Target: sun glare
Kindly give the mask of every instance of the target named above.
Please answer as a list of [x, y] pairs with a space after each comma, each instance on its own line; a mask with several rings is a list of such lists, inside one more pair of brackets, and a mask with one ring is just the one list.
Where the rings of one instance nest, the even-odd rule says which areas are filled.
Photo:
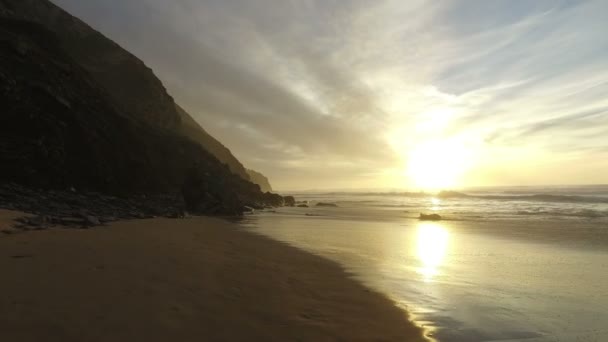
[[439, 274], [439, 269], [443, 262], [447, 251], [449, 239], [449, 234], [447, 230], [438, 224], [432, 223], [423, 223], [418, 227], [417, 250], [417, 255], [421, 264], [418, 271], [424, 278], [427, 282], [432, 281], [435, 276]]
[[434, 140], [417, 145], [409, 152], [408, 159], [407, 173], [413, 185], [419, 189], [432, 191], [456, 187], [459, 186], [463, 176], [470, 166], [470, 151], [461, 143], [457, 141], [445, 140]]

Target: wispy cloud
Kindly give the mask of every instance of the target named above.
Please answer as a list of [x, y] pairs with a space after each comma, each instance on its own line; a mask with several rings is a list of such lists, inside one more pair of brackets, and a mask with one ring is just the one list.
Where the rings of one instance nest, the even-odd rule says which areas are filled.
[[[608, 4], [604, 1], [386, 1], [261, 0], [257, 1], [133, 0], [55, 0], [60, 4], [114, 39], [150, 64], [180, 103], [210, 132], [227, 145], [244, 163], [269, 175], [278, 188], [395, 186], [407, 161], [407, 151], [424, 139], [459, 137], [474, 144], [479, 160], [472, 182], [500, 184], [525, 178], [528, 183], [608, 182], [608, 160], [600, 162], [608, 147], [608, 16]], [[557, 174], [547, 176], [539, 164], [570, 168], [567, 179]], [[518, 166], [508, 168], [522, 177], [501, 178], [498, 168], [505, 168], [507, 162]], [[576, 166], [571, 158], [562, 162], [555, 154], [561, 152], [576, 153]], [[593, 160], [594, 170], [605, 169], [590, 176], [584, 162]]]

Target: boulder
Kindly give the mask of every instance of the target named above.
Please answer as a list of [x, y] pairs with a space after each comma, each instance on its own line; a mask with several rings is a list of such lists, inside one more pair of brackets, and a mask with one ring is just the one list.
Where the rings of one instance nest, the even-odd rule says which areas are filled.
[[284, 201], [284, 204], [285, 206], [294, 207], [296, 202], [294, 197], [292, 196], [285, 196], [283, 197]]
[[263, 200], [264, 204], [273, 207], [279, 207], [285, 205], [285, 201], [283, 197], [277, 194], [266, 192], [263, 196]]
[[84, 222], [86, 226], [97, 226], [101, 225], [100, 219], [96, 217], [96, 216], [88, 215], [84, 217]]
[[338, 205], [334, 203], [328, 203], [320, 202], [315, 205], [318, 207], [338, 207]]
[[101, 218], [100, 217], [100, 222], [103, 223], [108, 223], [113, 222], [119, 220], [116, 217], [112, 216], [106, 216]]
[[33, 217], [27, 218], [27, 225], [40, 228], [44, 228], [47, 227], [50, 222], [50, 218], [44, 215], [39, 215]]
[[78, 226], [78, 227], [82, 226], [86, 223], [85, 222], [82, 218], [74, 217], [62, 217], [57, 220], [59, 220], [59, 224], [65, 226]]

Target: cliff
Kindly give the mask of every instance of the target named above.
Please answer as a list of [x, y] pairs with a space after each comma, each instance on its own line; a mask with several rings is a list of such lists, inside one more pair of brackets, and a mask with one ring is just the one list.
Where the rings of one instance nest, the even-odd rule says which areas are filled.
[[246, 205], [263, 205], [268, 202], [277, 204], [281, 200], [263, 195], [258, 186], [251, 183], [242, 165], [218, 142], [207, 134], [185, 112], [181, 112], [162, 84], [145, 64], [113, 42], [46, 0], [0, 0], [0, 151], [0, 182], [14, 182], [32, 187], [53, 188], [76, 187], [80, 189], [121, 195], [173, 193], [183, 192], [191, 207], [203, 213], [233, 214], [239, 212]]
[[232, 155], [230, 151], [201, 128], [189, 114], [176, 104], [163, 85], [150, 68], [139, 59], [83, 22], [46, 0], [0, 0], [0, 4], [4, 9], [4, 13], [10, 12], [10, 17], [23, 19], [40, 25], [53, 33], [66, 54], [70, 56], [77, 64], [87, 71], [96, 82], [105, 89], [111, 102], [124, 113], [134, 119], [149, 125], [178, 132], [200, 144], [224, 163], [228, 165], [232, 172], [247, 180], [249, 177], [243, 165]]
[[262, 192], [269, 192], [273, 191], [272, 187], [271, 186], [267, 177], [266, 177], [262, 174], [256, 171], [249, 169], [246, 170], [252, 182], [259, 185], [261, 189]]

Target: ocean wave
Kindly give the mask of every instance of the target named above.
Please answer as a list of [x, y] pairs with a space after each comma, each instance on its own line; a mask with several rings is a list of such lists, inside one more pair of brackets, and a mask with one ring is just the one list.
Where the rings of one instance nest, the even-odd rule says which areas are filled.
[[554, 202], [569, 203], [608, 203], [608, 198], [604, 197], [588, 196], [565, 195], [547, 194], [510, 195], [473, 195], [459, 192], [449, 191], [443, 191], [436, 196], [443, 199], [458, 198], [463, 198], [487, 200], [516, 201]]
[[[530, 193], [512, 194], [506, 193], [502, 194], [490, 193], [492, 194], [469, 193], [454, 191], [442, 191], [436, 194], [421, 192], [335, 192], [319, 194], [323, 197], [328, 197], [333, 198], [337, 201], [344, 202], [340, 197], [366, 197], [370, 196], [385, 197], [418, 198], [425, 198], [456, 199], [486, 200], [505, 201], [519, 201], [542, 202], [577, 203], [589, 203], [608, 204], [608, 196], [592, 196], [572, 195], [548, 193]], [[376, 201], [361, 200], [360, 203], [370, 203]], [[345, 200], [355, 202], [357, 201]]]
[[530, 216], [559, 216], [570, 217], [593, 218], [599, 218], [608, 217], [608, 211], [595, 210], [591, 209], [581, 209], [577, 210], [537, 210], [533, 211], [529, 210], [521, 210], [516, 212], [517, 215]]
[[368, 207], [388, 208], [421, 208], [423, 207], [419, 204], [375, 204], [373, 205], [368, 205]]

